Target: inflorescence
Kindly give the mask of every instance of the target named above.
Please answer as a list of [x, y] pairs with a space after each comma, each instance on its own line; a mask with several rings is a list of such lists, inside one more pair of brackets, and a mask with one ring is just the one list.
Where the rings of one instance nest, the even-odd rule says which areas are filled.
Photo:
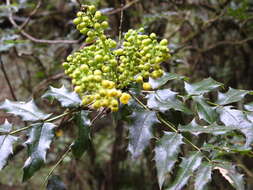
[[96, 10], [95, 6], [86, 6], [84, 10], [77, 13], [77, 17], [73, 21], [79, 31], [87, 37], [85, 41], [88, 45], [78, 51], [67, 57], [67, 61], [63, 63], [65, 69], [65, 73], [72, 78], [72, 82], [75, 86], [75, 91], [81, 96], [83, 105], [92, 105], [93, 109], [98, 109], [102, 107], [110, 108], [113, 111], [117, 111], [119, 106], [119, 101], [123, 104], [127, 104], [131, 97], [128, 93], [124, 92], [130, 84], [136, 82], [142, 84], [143, 90], [150, 90], [151, 86], [148, 82], [144, 82], [150, 77], [155, 79], [161, 77], [164, 72], [160, 64], [170, 57], [168, 46], [168, 42], [165, 38], [159, 42], [157, 40], [156, 34], [144, 35], [144, 29], [134, 30], [130, 29], [124, 36], [124, 41], [120, 47], [117, 47], [117, 42], [105, 35], [105, 30], [109, 28], [109, 25], [102, 13]]

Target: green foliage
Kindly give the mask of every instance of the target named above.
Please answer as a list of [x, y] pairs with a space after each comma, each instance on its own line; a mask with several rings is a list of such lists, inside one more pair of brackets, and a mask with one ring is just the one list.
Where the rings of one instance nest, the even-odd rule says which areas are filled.
[[81, 100], [78, 95], [74, 92], [72, 92], [68, 91], [64, 85], [60, 88], [55, 88], [50, 86], [48, 91], [42, 96], [43, 98], [46, 97], [51, 97], [58, 100], [64, 108], [65, 107], [76, 107], [80, 106], [81, 102]]
[[164, 133], [163, 137], [159, 140], [158, 144], [155, 149], [155, 156], [156, 166], [158, 174], [158, 180], [160, 188], [161, 189], [165, 179], [166, 174], [170, 172], [173, 168], [174, 164], [176, 163], [178, 154], [180, 151], [180, 145], [184, 144], [183, 143], [182, 139], [184, 138], [181, 136], [183, 135], [172, 132], [164, 132]]
[[81, 111], [75, 115], [76, 119], [75, 117], [77, 128], [78, 126], [78, 136], [75, 141], [71, 149], [73, 154], [75, 157], [76, 158], [81, 158], [81, 157], [86, 150], [88, 149], [90, 142], [90, 127], [91, 123], [89, 118], [88, 117], [89, 112], [87, 111]]
[[178, 170], [177, 176], [175, 180], [172, 185], [167, 189], [169, 190], [174, 190], [181, 189], [185, 186], [189, 179], [193, 174], [194, 171], [197, 170], [201, 163], [202, 159], [201, 153], [199, 152], [192, 152], [189, 157], [183, 158], [182, 163], [181, 161], [179, 172]]
[[156, 113], [152, 111], [147, 111], [143, 110], [141, 111], [136, 111], [132, 113], [131, 118], [132, 121], [129, 125], [129, 144], [128, 149], [130, 153], [131, 153], [133, 158], [137, 158], [141, 155], [143, 150], [148, 146], [149, 142], [149, 140], [153, 137], [152, 132], [152, 127], [156, 122], [157, 124], [158, 120], [156, 116]]
[[54, 136], [53, 130], [54, 130], [55, 125], [51, 123], [38, 123], [34, 124], [30, 132], [29, 133], [29, 137], [27, 141], [25, 143], [27, 147], [28, 151], [28, 156], [29, 156], [26, 161], [23, 170], [24, 170], [23, 181], [27, 180], [34, 175], [34, 173], [40, 169], [44, 164], [46, 160], [46, 153], [49, 148]]
[[44, 120], [50, 116], [50, 114], [46, 114], [40, 110], [39, 110], [37, 106], [35, 105], [34, 100], [30, 100], [30, 101], [26, 103], [24, 102], [13, 102], [7, 99], [0, 105], [0, 109], [8, 110], [7, 111], [7, 113], [14, 114], [14, 115], [19, 116], [25, 121], [33, 121]]
[[[7, 135], [0, 135], [0, 156], [1, 154], [0, 161], [0, 171], [7, 163], [7, 161], [10, 155], [13, 152], [12, 147], [14, 142], [17, 141], [17, 137], [11, 135], [5, 134]], [[12, 129], [12, 125], [6, 120], [4, 124], [0, 125], [0, 134], [3, 133], [9, 133]]]

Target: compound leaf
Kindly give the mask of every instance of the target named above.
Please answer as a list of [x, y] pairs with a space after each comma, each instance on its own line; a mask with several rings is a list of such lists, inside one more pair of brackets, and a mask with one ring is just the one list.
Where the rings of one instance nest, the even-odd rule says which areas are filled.
[[229, 90], [225, 93], [223, 93], [219, 92], [218, 95], [218, 99], [216, 103], [220, 105], [224, 105], [232, 103], [237, 102], [243, 99], [245, 95], [246, 95], [250, 92], [246, 90], [239, 90], [231, 88], [229, 88]]
[[234, 109], [233, 110], [231, 106], [224, 106], [226, 107], [221, 107], [218, 109], [216, 110], [218, 111], [220, 115], [220, 119], [226, 126], [230, 126], [235, 128], [242, 132], [245, 136], [246, 137], [245, 148], [248, 148], [253, 141], [253, 124], [242, 111]]
[[151, 111], [147, 111], [141, 110], [143, 111], [136, 111], [131, 115], [131, 119], [132, 121], [129, 125], [129, 131], [130, 129], [129, 138], [129, 144], [128, 149], [132, 155], [134, 159], [140, 156], [143, 151], [149, 143], [149, 140], [153, 137], [152, 132], [152, 127], [156, 122], [157, 124], [158, 120], [155, 112]]
[[55, 88], [51, 86], [50, 85], [50, 89], [42, 96], [43, 98], [48, 97], [52, 97], [56, 99], [60, 102], [63, 107], [76, 107], [80, 106], [81, 102], [81, 100], [78, 95], [74, 92], [70, 92], [69, 89], [68, 91], [64, 85], [60, 88]]
[[178, 154], [180, 150], [180, 145], [183, 144], [182, 138], [183, 139], [182, 135], [177, 133], [171, 132], [164, 132], [164, 134], [163, 136], [158, 143], [158, 144], [155, 149], [155, 158], [159, 185], [160, 189], [161, 189], [165, 179], [166, 174], [171, 171], [174, 165], [178, 158]]
[[7, 113], [10, 113], [20, 117], [25, 121], [33, 121], [44, 120], [50, 116], [52, 114], [46, 114], [44, 113], [40, 110], [38, 108], [35, 104], [33, 100], [30, 101], [26, 103], [24, 102], [13, 102], [7, 99], [0, 105], [0, 109], [8, 110], [7, 111]]
[[216, 81], [211, 78], [209, 78], [202, 80], [202, 81], [191, 84], [185, 82], [185, 89], [188, 95], [201, 95], [205, 93], [209, 92], [214, 89], [223, 85], [223, 84]]
[[193, 174], [196, 169], [200, 166], [202, 159], [201, 153], [199, 152], [192, 152], [190, 156], [186, 158], [183, 158], [182, 162], [181, 162], [179, 171], [175, 180], [173, 183], [167, 190], [179, 190], [183, 188], [185, 186], [189, 179]]
[[179, 111], [181, 111], [185, 113], [190, 114], [192, 113], [181, 101], [176, 98], [177, 93], [172, 91], [168, 89], [164, 89], [162, 90], [158, 90], [154, 92], [147, 95], [148, 100], [147, 101], [147, 106], [152, 109], [161, 111], [162, 112], [172, 109]]
[[76, 115], [75, 119], [78, 129], [78, 136], [71, 148], [73, 154], [78, 160], [88, 148], [90, 144], [90, 128], [91, 122], [89, 118], [88, 117], [89, 112], [87, 111], [81, 111]]
[[[9, 156], [13, 153], [13, 149], [12, 147], [14, 142], [17, 141], [18, 138], [14, 136], [10, 135], [0, 135], [0, 166], [0, 170], [4, 168], [4, 167], [7, 163]], [[0, 133], [9, 133], [12, 129], [12, 125], [6, 120], [4, 124], [0, 125]]]
[[25, 143], [27, 146], [28, 150], [28, 154], [29, 156], [24, 165], [23, 171], [24, 171], [23, 177], [23, 181], [27, 180], [34, 175], [34, 173], [40, 169], [44, 164], [46, 160], [46, 153], [49, 148], [54, 136], [54, 129], [55, 125], [52, 123], [36, 123], [32, 128], [29, 134], [29, 138], [28, 139]]
[[210, 181], [211, 181], [212, 167], [212, 165], [207, 163], [202, 163], [196, 173], [196, 176], [194, 186], [195, 190], [204, 190], [205, 185]]

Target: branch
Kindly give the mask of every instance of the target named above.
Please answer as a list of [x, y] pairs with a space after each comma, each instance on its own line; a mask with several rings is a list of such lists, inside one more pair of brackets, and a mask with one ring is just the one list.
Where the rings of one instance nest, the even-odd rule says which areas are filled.
[[28, 18], [26, 18], [26, 19], [22, 24], [20, 27], [20, 29], [26, 28], [25, 27], [29, 22], [32, 16], [36, 14], [38, 10], [42, 3], [42, 0], [39, 0], [36, 6], [33, 11], [29, 14]]
[[1, 69], [4, 75], [6, 81], [10, 90], [12, 97], [16, 102], [17, 100], [17, 99], [11, 84], [8, 76], [3, 63], [1, 55], [0, 56], [0, 61]]
[[105, 13], [105, 15], [110, 15], [115, 14], [122, 11], [127, 9], [133, 5], [134, 4], [140, 1], [138, 0], [134, 0], [129, 3], [123, 6], [122, 6], [119, 8], [113, 10]]
[[[69, 44], [78, 43], [78, 40], [49, 40], [39, 39], [35, 37], [34, 37], [23, 30], [22, 25], [20, 26], [14, 21], [12, 13], [9, 7], [9, 13], [8, 18], [12, 25], [17, 29], [18, 29], [18, 32], [23, 36], [34, 42], [39, 43], [54, 44], [58, 44], [62, 43], [65, 44]], [[6, 5], [9, 6], [10, 6], [10, 0], [6, 0]]]

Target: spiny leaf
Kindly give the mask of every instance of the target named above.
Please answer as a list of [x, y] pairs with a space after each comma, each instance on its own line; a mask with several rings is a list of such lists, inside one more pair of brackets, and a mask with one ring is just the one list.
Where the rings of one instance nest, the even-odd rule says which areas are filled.
[[[0, 171], [6, 165], [9, 157], [13, 152], [13, 150], [12, 146], [15, 141], [17, 141], [18, 138], [14, 136], [10, 135], [0, 135], [0, 167]], [[0, 125], [0, 132], [3, 133], [7, 133], [11, 131], [12, 129], [12, 125], [6, 120], [4, 124]]]
[[199, 152], [193, 152], [189, 157], [185, 158], [184, 157], [182, 162], [181, 162], [179, 171], [175, 180], [173, 183], [167, 190], [181, 190], [186, 184], [189, 179], [193, 174], [196, 169], [200, 166], [202, 159], [201, 153]]
[[205, 93], [209, 92], [214, 89], [223, 85], [223, 84], [216, 81], [211, 78], [209, 78], [202, 80], [202, 81], [191, 84], [185, 82], [185, 89], [187, 93], [187, 94], [192, 95], [201, 95]]
[[13, 102], [7, 99], [0, 105], [0, 109], [8, 110], [7, 111], [7, 113], [10, 113], [20, 117], [25, 121], [33, 121], [44, 120], [50, 116], [52, 114], [46, 114], [44, 113], [40, 110], [38, 108], [35, 104], [33, 100], [30, 101], [26, 103], [24, 102]]
[[202, 163], [198, 170], [197, 169], [196, 175], [195, 182], [194, 186], [195, 190], [203, 190], [206, 184], [210, 181], [211, 181], [212, 165], [207, 163]]
[[248, 119], [244, 113], [242, 111], [234, 109], [233, 110], [231, 106], [224, 106], [226, 107], [221, 107], [216, 110], [220, 113], [220, 120], [227, 126], [235, 127], [236, 128], [242, 132], [245, 136], [246, 137], [245, 148], [248, 148], [253, 141], [253, 123], [250, 121]]
[[162, 112], [172, 109], [184, 112], [185, 113], [190, 114], [192, 113], [181, 101], [176, 98], [177, 93], [172, 91], [168, 89], [164, 89], [162, 90], [158, 90], [154, 92], [147, 95], [148, 100], [147, 102], [147, 106], [152, 109], [158, 110]]
[[184, 125], [179, 125], [178, 129], [183, 132], [189, 132], [197, 136], [198, 135], [202, 133], [206, 133], [216, 135], [221, 135], [236, 129], [236, 127], [230, 126], [223, 126], [219, 125], [215, 122], [210, 125], [204, 126], [198, 125], [195, 119], [193, 119], [190, 124]]
[[158, 180], [160, 189], [161, 189], [165, 179], [166, 174], [171, 171], [174, 165], [178, 158], [177, 157], [180, 150], [180, 145], [183, 144], [182, 138], [183, 139], [182, 135], [177, 133], [171, 132], [164, 132], [164, 134], [163, 136], [158, 143], [158, 144], [155, 149], [155, 157], [156, 165], [158, 176]]
[[251, 111], [253, 112], [253, 102], [249, 103], [245, 105], [244, 106], [246, 110]]
[[48, 181], [47, 188], [46, 186], [47, 190], [67, 190], [66, 186], [63, 182], [59, 176], [55, 175], [54, 175], [50, 177]]
[[80, 106], [81, 102], [81, 100], [78, 95], [74, 92], [72, 92], [68, 91], [64, 85], [60, 88], [55, 88], [51, 86], [50, 85], [50, 89], [42, 96], [43, 98], [48, 97], [52, 97], [56, 99], [60, 102], [63, 107], [76, 107]]
[[222, 162], [214, 165], [214, 169], [220, 170], [219, 171], [222, 175], [235, 189], [239, 190], [243, 190], [245, 189], [244, 184], [243, 175], [238, 173], [236, 170], [235, 166], [228, 162]]
[[129, 138], [129, 144], [128, 149], [131, 153], [134, 159], [140, 156], [142, 152], [146, 147], [149, 143], [149, 140], [153, 137], [151, 128], [154, 124], [158, 122], [158, 120], [156, 116], [156, 113], [151, 111], [147, 111], [142, 110], [142, 111], [134, 111], [131, 117], [132, 121], [133, 122], [129, 124], [129, 131], [130, 129]]
[[90, 127], [91, 123], [89, 118], [88, 117], [89, 112], [87, 111], [82, 111], [77, 114], [75, 119], [78, 129], [78, 136], [73, 145], [71, 148], [73, 154], [78, 160], [88, 148], [90, 144]]
[[197, 104], [196, 103], [197, 111], [199, 118], [204, 120], [210, 124], [214, 123], [217, 119], [217, 114], [215, 109], [217, 108], [213, 107], [212, 107], [207, 104], [202, 97], [198, 97], [197, 96], [193, 97], [193, 99]]
[[179, 75], [175, 73], [164, 73], [163, 76], [157, 79], [154, 79], [150, 77], [149, 79], [149, 83], [150, 83], [153, 89], [156, 89], [166, 84], [168, 81], [178, 79], [176, 80], [185, 79], [186, 77]]
[[249, 91], [245, 90], [239, 90], [231, 88], [229, 88], [229, 90], [225, 93], [223, 93], [219, 92], [218, 95], [218, 99], [216, 103], [220, 105], [224, 105], [232, 103], [237, 102], [243, 99], [245, 95], [249, 93]]
[[28, 150], [28, 154], [29, 156], [25, 163], [23, 168], [24, 172], [23, 177], [23, 181], [27, 180], [34, 175], [34, 173], [40, 169], [44, 164], [46, 160], [46, 153], [48, 148], [49, 148], [54, 136], [54, 132], [53, 132], [55, 125], [52, 123], [36, 123], [32, 128], [29, 134], [29, 138], [28, 139], [25, 143], [27, 146]]

